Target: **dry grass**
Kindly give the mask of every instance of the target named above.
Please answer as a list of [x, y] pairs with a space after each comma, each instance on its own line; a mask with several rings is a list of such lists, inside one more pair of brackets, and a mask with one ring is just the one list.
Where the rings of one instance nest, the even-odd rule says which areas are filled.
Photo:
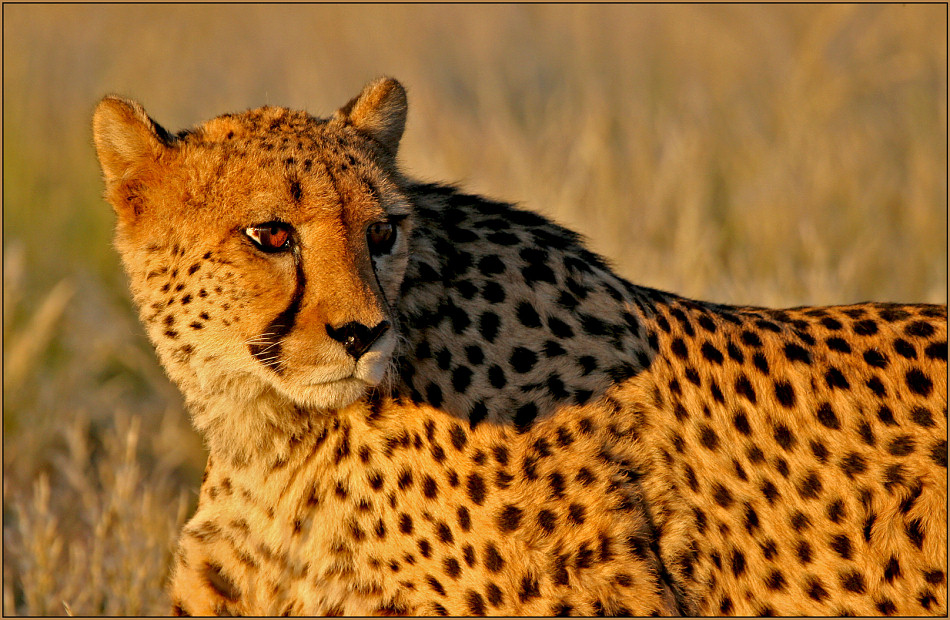
[[870, 300], [947, 302], [947, 7], [943, 5], [877, 6], [218, 6], [210, 5], [58, 6], [4, 5], [4, 363], [3, 610], [5, 614], [163, 613], [168, 607], [160, 590], [176, 529], [192, 504], [204, 456], [176, 395], [157, 366], [131, 310], [110, 238], [111, 214], [102, 200], [88, 127], [93, 104], [106, 91], [138, 97], [157, 120], [176, 130], [219, 113], [270, 103], [329, 113], [377, 74], [394, 75], [410, 89], [410, 118], [402, 155], [406, 168], [431, 180], [461, 180], [466, 188], [523, 203], [581, 231], [631, 281], [719, 302], [790, 305]]

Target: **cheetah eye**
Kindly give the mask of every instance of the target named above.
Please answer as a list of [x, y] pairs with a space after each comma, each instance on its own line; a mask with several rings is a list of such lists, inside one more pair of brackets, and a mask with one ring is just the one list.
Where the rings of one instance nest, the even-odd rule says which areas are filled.
[[244, 232], [251, 240], [257, 248], [265, 252], [280, 252], [290, 249], [291, 241], [291, 235], [289, 226], [281, 222], [273, 221], [245, 228]]
[[366, 233], [369, 250], [372, 256], [380, 256], [391, 251], [396, 239], [396, 228], [393, 222], [387, 220], [371, 224], [368, 228]]

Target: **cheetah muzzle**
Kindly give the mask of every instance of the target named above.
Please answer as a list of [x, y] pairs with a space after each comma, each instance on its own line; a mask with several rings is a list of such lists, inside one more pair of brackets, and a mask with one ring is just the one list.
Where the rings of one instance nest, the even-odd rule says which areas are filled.
[[574, 234], [533, 213], [442, 185], [418, 183], [399, 172], [397, 154], [407, 115], [406, 94], [398, 82], [381, 78], [327, 119], [274, 106], [220, 116], [193, 129], [170, 134], [133, 101], [107, 96], [94, 112], [94, 137], [109, 200], [117, 216], [115, 239], [140, 317], [168, 374], [181, 390], [210, 454], [196, 512], [182, 531], [169, 588], [175, 614], [310, 615], [946, 615], [947, 306], [875, 303], [780, 310], [704, 303], [631, 284], [619, 277]]

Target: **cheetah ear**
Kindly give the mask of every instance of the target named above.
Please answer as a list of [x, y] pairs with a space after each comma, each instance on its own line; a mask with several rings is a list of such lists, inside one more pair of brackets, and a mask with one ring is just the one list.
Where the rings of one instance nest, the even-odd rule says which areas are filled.
[[99, 102], [93, 116], [93, 135], [98, 157], [107, 185], [111, 187], [124, 180], [128, 180], [139, 170], [158, 160], [165, 151], [175, 143], [176, 139], [148, 116], [142, 106], [133, 101], [114, 96], [107, 96]]
[[399, 82], [391, 78], [380, 78], [365, 86], [359, 95], [351, 100], [334, 114], [334, 120], [348, 124], [382, 144], [392, 155], [396, 154], [405, 126], [407, 111], [407, 100], [405, 90]]

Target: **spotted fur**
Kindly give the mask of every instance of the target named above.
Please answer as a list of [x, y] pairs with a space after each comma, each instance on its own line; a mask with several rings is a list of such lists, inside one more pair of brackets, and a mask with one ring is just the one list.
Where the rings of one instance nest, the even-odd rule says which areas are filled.
[[[109, 199], [118, 214], [117, 241], [143, 321], [169, 374], [181, 388], [210, 452], [197, 511], [182, 533], [170, 588], [176, 614], [661, 615], [942, 615], [946, 613], [946, 306], [881, 304], [778, 310], [701, 303], [628, 283], [570, 232], [533, 213], [441, 185], [421, 184], [403, 176], [394, 162], [407, 113], [403, 87], [387, 78], [374, 83], [328, 120], [276, 107], [219, 117], [192, 131], [170, 135], [132, 102], [108, 97], [98, 107], [93, 126]], [[248, 229], [273, 221], [290, 232], [290, 244], [273, 252], [248, 240]], [[367, 228], [382, 221], [396, 231], [382, 251], [368, 241]]]

